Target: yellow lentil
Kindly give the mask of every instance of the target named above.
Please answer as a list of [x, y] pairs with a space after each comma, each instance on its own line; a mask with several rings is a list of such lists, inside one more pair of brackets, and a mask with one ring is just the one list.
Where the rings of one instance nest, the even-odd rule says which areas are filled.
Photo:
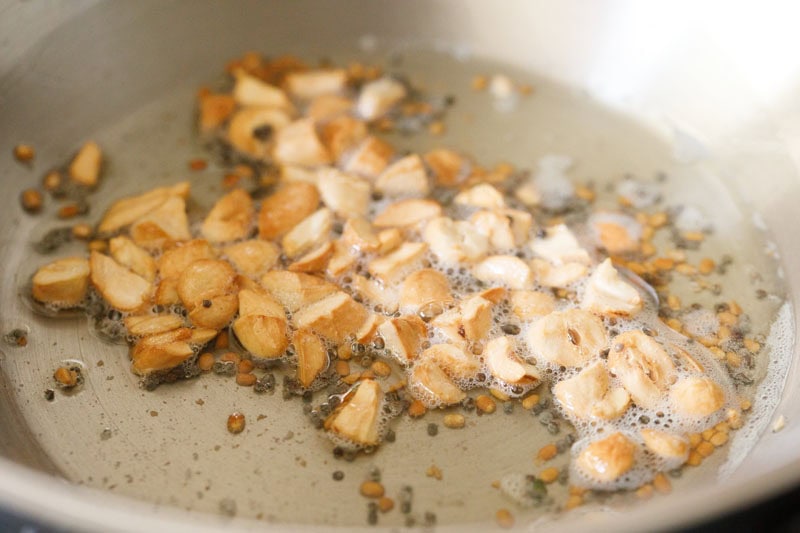
[[542, 481], [547, 484], [549, 484], [557, 480], [559, 475], [559, 469], [555, 467], [550, 467], [541, 471], [538, 477]]
[[188, 165], [190, 170], [197, 171], [201, 171], [207, 169], [207, 163], [204, 159], [196, 158], [189, 161]]
[[725, 358], [726, 354], [723, 350], [716, 346], [712, 346], [708, 348], [710, 349], [709, 350], [716, 359], [720, 360]]
[[761, 347], [759, 343], [749, 338], [745, 338], [743, 342], [745, 348], [752, 353], [756, 353], [760, 351]]
[[62, 182], [62, 175], [57, 171], [54, 170], [47, 173], [44, 177], [42, 181], [42, 185], [45, 190], [51, 192], [57, 190], [61, 186]]
[[596, 197], [595, 191], [588, 187], [583, 185], [578, 185], [575, 189], [575, 194], [579, 198], [588, 202], [594, 201]]
[[70, 203], [60, 207], [57, 212], [57, 216], [62, 219], [67, 219], [72, 218], [80, 214], [80, 207], [75, 203]]
[[494, 389], [494, 388], [489, 391], [492, 396], [498, 400], [504, 402], [509, 400], [509, 396], [500, 390], [498, 389]]
[[376, 481], [367, 480], [363, 482], [360, 486], [360, 491], [361, 495], [368, 498], [372, 498], [377, 499], [383, 497], [385, 493], [385, 490], [382, 484]]
[[258, 378], [254, 374], [248, 373], [237, 373], [236, 378], [236, 383], [241, 386], [253, 386]]
[[34, 159], [35, 155], [35, 151], [33, 147], [29, 145], [25, 144], [17, 144], [13, 150], [13, 154], [16, 159], [21, 162], [29, 162]]
[[722, 446], [727, 443], [729, 437], [727, 433], [723, 432], [716, 432], [709, 441], [713, 446], [718, 447]]
[[415, 418], [420, 417], [426, 413], [427, 409], [421, 401], [417, 400], [413, 400], [410, 404], [408, 408], [408, 413], [411, 417]]
[[586, 488], [574, 485], [570, 485], [568, 490], [569, 494], [575, 496], [582, 496], [587, 492]]
[[692, 231], [694, 232], [686, 232], [682, 235], [683, 239], [688, 241], [695, 242], [700, 242], [704, 240], [705, 236], [702, 232]]
[[215, 340], [215, 349], [227, 349], [229, 344], [229, 337], [227, 331], [221, 331], [217, 336]]
[[403, 389], [406, 385], [406, 384], [405, 380], [401, 380], [397, 382], [392, 384], [388, 387], [386, 392], [390, 393], [393, 392]]
[[540, 448], [537, 454], [537, 458], [542, 461], [547, 461], [551, 459], [557, 455], [558, 451], [556, 445], [551, 443]]
[[713, 454], [714, 449], [714, 445], [706, 441], [702, 441], [704, 442], [699, 443], [696, 448], [696, 452], [704, 458], [708, 457]]
[[659, 228], [665, 225], [668, 220], [668, 215], [664, 212], [658, 212], [653, 214], [649, 218], [649, 225], [655, 228]]
[[486, 89], [488, 85], [488, 77], [484, 75], [478, 75], [473, 78], [471, 84], [471, 88], [476, 91], [481, 91]]
[[677, 263], [682, 263], [686, 261], [687, 257], [685, 252], [677, 249], [672, 249], [674, 250], [669, 250], [666, 254], [669, 258], [673, 259]]
[[72, 227], [72, 233], [73, 237], [83, 240], [87, 240], [91, 237], [93, 232], [92, 228], [89, 224], [83, 223], [79, 223]]
[[338, 359], [344, 361], [351, 359], [352, 355], [352, 351], [350, 343], [342, 343], [337, 349]]
[[358, 372], [354, 372], [342, 378], [342, 381], [350, 385], [351, 385], [357, 382], [362, 377], [362, 373]]
[[107, 243], [103, 240], [96, 239], [89, 242], [87, 246], [90, 251], [97, 251], [101, 252], [107, 250]]
[[524, 409], [529, 410], [539, 403], [540, 398], [538, 394], [531, 394], [522, 400], [521, 404]]
[[491, 397], [487, 395], [480, 395], [475, 399], [475, 404], [477, 408], [481, 413], [488, 414], [494, 413], [496, 410], [496, 404], [495, 400]]
[[635, 492], [637, 498], [644, 500], [650, 499], [653, 495], [654, 491], [653, 486], [649, 484], [645, 484], [638, 488]]
[[235, 434], [241, 433], [245, 429], [246, 422], [244, 414], [237, 412], [235, 412], [228, 416], [227, 424], [227, 428], [230, 433]]
[[667, 298], [666, 302], [669, 308], [674, 311], [680, 310], [681, 304], [680, 298], [674, 295], [670, 294]]
[[465, 427], [465, 417], [460, 414], [452, 413], [445, 415], [443, 420], [443, 424], [447, 427], [451, 429], [459, 429]]
[[66, 388], [70, 388], [77, 385], [78, 377], [77, 372], [67, 367], [61, 366], [55, 371], [53, 376], [56, 381], [62, 386]]
[[732, 313], [728, 311], [724, 311], [717, 314], [720, 324], [728, 326], [733, 326], [738, 322], [738, 318]]
[[341, 376], [347, 376], [350, 372], [350, 366], [348, 362], [341, 360], [337, 360], [334, 366], [336, 373]]
[[668, 318], [665, 323], [672, 329], [678, 332], [682, 332], [682, 324], [679, 319], [675, 318]]
[[498, 510], [495, 515], [496, 522], [498, 526], [502, 528], [509, 529], [513, 527], [515, 523], [515, 519], [511, 512], [507, 509], [503, 508]]
[[520, 84], [517, 88], [518, 92], [522, 95], [527, 96], [533, 93], [534, 92], [534, 88], [532, 85], [528, 84]]
[[692, 466], [699, 466], [703, 460], [703, 456], [695, 451], [691, 451], [686, 462], [687, 465]]
[[440, 468], [435, 465], [431, 465], [426, 471], [426, 476], [433, 478], [437, 480], [442, 480], [443, 474]]
[[370, 368], [376, 376], [383, 377], [388, 377], [391, 373], [391, 368], [386, 362], [378, 360], [373, 363]]
[[439, 136], [445, 133], [445, 124], [441, 121], [434, 121], [429, 125], [428, 130], [429, 134], [435, 136]]
[[727, 364], [737, 369], [741, 364], [741, 356], [734, 352], [727, 352], [726, 357]]
[[718, 344], [719, 343], [719, 339], [715, 337], [701, 337], [697, 339], [702, 345], [708, 348], [709, 348]]
[[580, 506], [583, 504], [583, 497], [580, 495], [570, 495], [567, 500], [564, 506], [564, 510], [570, 510]]
[[653, 480], [652, 484], [656, 491], [662, 494], [667, 494], [671, 493], [672, 489], [671, 483], [668, 477], [662, 473], [658, 473]]
[[653, 265], [659, 270], [665, 271], [670, 270], [674, 268], [675, 264], [674, 260], [664, 257], [660, 257], [653, 260]]
[[43, 196], [37, 189], [26, 189], [21, 193], [20, 202], [24, 210], [30, 213], [34, 213], [40, 211], [43, 205]]
[[698, 271], [702, 274], [707, 275], [713, 272], [716, 266], [715, 262], [709, 258], [705, 258], [700, 261], [698, 267]]
[[215, 360], [213, 354], [207, 352], [200, 355], [198, 359], [198, 366], [201, 371], [207, 372], [211, 370], [213, 366]]
[[378, 504], [378, 509], [383, 513], [391, 511], [394, 507], [394, 502], [391, 498], [384, 496], [379, 499]]

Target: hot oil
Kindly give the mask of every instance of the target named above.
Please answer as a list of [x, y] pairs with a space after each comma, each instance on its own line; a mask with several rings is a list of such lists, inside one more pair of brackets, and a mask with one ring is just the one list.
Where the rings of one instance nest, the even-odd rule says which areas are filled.
[[[403, 416], [388, 422], [396, 437], [368, 455], [335, 457], [332, 444], [309, 423], [300, 400], [285, 401], [280, 393], [258, 395], [214, 374], [141, 392], [130, 370], [125, 349], [86, 335], [83, 324], [54, 325], [52, 320], [32, 316], [32, 339], [60, 335], [51, 361], [41, 361], [37, 372], [20, 368], [19, 379], [41, 385], [57, 362], [79, 350], [87, 367], [85, 387], [91, 392], [48, 404], [30, 398], [21, 406], [51, 457], [70, 480], [154, 502], [205, 512], [219, 512], [221, 503], [235, 498], [237, 516], [292, 523], [364, 525], [368, 503], [358, 495], [358, 486], [377, 465], [388, 494], [397, 500], [413, 486], [413, 504], [406, 514], [399, 509], [379, 517], [380, 525], [423, 524], [427, 512], [435, 513], [438, 525], [488, 520], [510, 501], [490, 485], [510, 475], [536, 474], [547, 465], [567, 469], [569, 454], [565, 450], [545, 465], [531, 462], [540, 447], [576, 434], [551, 405], [530, 412], [517, 403], [478, 418], [474, 410], [451, 409], [465, 414], [468, 426], [456, 431], [442, 426], [444, 412], [430, 412], [419, 421]], [[500, 64], [419, 50], [404, 50], [379, 57], [388, 73], [401, 73], [427, 93], [453, 97], [442, 136], [389, 134], [396, 148], [423, 151], [436, 145], [454, 148], [488, 167], [504, 161], [536, 173], [538, 161], [549, 155], [569, 156], [573, 164], [565, 173], [574, 183], [591, 184], [598, 193], [597, 206], [616, 208], [618, 192], [639, 183], [657, 200], [652, 210], [697, 207], [713, 230], [699, 250], [685, 250], [692, 263], [706, 256], [716, 259], [728, 254], [733, 260], [724, 274], [713, 273], [707, 280], [720, 286], [718, 295], [708, 289], [695, 293], [693, 284], [676, 275], [672, 290], [687, 305], [696, 302], [707, 308], [734, 298], [750, 318], [750, 332], [766, 336], [784, 297], [776, 262], [764, 252], [768, 237], [751, 225], [752, 216], [702, 162], [683, 163], [675, 159], [673, 145], [632, 120], [591, 100], [585, 95]], [[224, 192], [220, 183], [225, 170], [192, 134], [194, 86], [186, 85], [169, 93], [92, 136], [100, 141], [109, 157], [104, 187], [92, 198], [92, 223], [113, 199], [162, 184], [191, 179], [194, 213], [204, 211]], [[534, 92], [499, 110], [490, 93], [471, 90], [473, 76], [499, 73], [533, 86]], [[699, 469], [687, 469], [676, 486], [714, 477], [726, 454], [718, 452]], [[751, 396], [770, 359], [765, 348], [754, 356], [753, 385], [739, 386], [734, 394]], [[232, 438], [225, 430], [225, 419], [235, 409], [248, 416], [248, 431]], [[566, 484], [549, 484], [546, 509], [557, 509], [567, 494]], [[29, 273], [49, 259], [32, 253], [20, 270]], [[207, 170], [190, 172], [186, 162], [198, 157], [210, 159]], [[121, 438], [101, 439], [100, 434], [110, 425]], [[425, 474], [432, 464], [442, 471], [442, 481]], [[606, 503], [623, 503], [628, 498], [596, 496]], [[511, 320], [500, 310], [497, 329]], [[76, 252], [81, 249], [75, 242], [63, 251]], [[344, 480], [333, 480], [334, 471], [344, 472]], [[433, 437], [428, 424], [436, 424], [440, 429]], [[344, 53], [334, 59], [348, 60], [354, 55]], [[460, 292], [471, 292], [468, 279]], [[544, 385], [538, 392], [547, 399]]]

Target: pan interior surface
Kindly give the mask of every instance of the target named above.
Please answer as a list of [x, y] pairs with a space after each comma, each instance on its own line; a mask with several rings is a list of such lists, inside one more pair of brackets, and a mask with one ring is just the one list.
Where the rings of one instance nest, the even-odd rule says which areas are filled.
[[[786, 250], [786, 236], [774, 224], [789, 198], [798, 198], [796, 167], [772, 153], [765, 169], [776, 198], [743, 182], [756, 170], [738, 163], [731, 146], [687, 133], [693, 129], [673, 120], [632, 119], [573, 86], [592, 85], [590, 68], [583, 85], [568, 77], [581, 61], [566, 59], [566, 75], [544, 54], [528, 65], [518, 51], [505, 56], [489, 42], [486, 25], [518, 10], [535, 16], [521, 1], [481, 18], [487, 8], [450, 2], [337, 2], [305, 2], [240, 4], [226, 8], [216, 3], [83, 3], [34, 43], [18, 51], [19, 63], [5, 67], [0, 82], [9, 105], [0, 112], [5, 126], [0, 136], [6, 154], [18, 141], [32, 142], [39, 152], [31, 170], [4, 158], [0, 165], [12, 192], [5, 197], [2, 333], [20, 328], [29, 334], [27, 347], [3, 346], [0, 358], [3, 427], [15, 429], [0, 437], [0, 456], [91, 489], [98, 489], [163, 507], [193, 511], [180, 520], [195, 520], [200, 513], [231, 515], [245, 527], [253, 520], [272, 523], [355, 527], [367, 525], [368, 504], [357, 492], [376, 466], [390, 496], [396, 497], [404, 485], [413, 487], [413, 510], [380, 515], [381, 526], [434, 523], [444, 526], [485, 523], [510, 502], [490, 485], [510, 472], [534, 473], [542, 467], [532, 462], [537, 449], [555, 439], [519, 404], [512, 412], [474, 418], [463, 430], [445, 431], [439, 411], [415, 421], [404, 416], [392, 422], [397, 439], [351, 462], [333, 456], [331, 442], [308, 422], [300, 397], [285, 401], [280, 391], [262, 396], [214, 374], [142, 391], [130, 369], [126, 346], [107, 343], [82, 314], [68, 318], [43, 316], [26, 296], [31, 274], [52, 257], [37, 254], [31, 246], [50, 230], [67, 225], [53, 216], [53, 204], [37, 219], [19, 210], [17, 192], [38, 182], [47, 169], [68, 159], [83, 140], [96, 139], [108, 155], [102, 185], [90, 196], [91, 210], [84, 220], [94, 224], [114, 199], [189, 178], [194, 211], [206, 211], [221, 193], [222, 166], [211, 157], [206, 171], [189, 172], [187, 161], [210, 156], [194, 132], [195, 94], [199, 84], [215, 84], [226, 61], [251, 48], [269, 55], [292, 53], [312, 63], [323, 58], [342, 64], [355, 59], [378, 64], [434, 94], [454, 96], [443, 136], [390, 137], [400, 152], [438, 145], [456, 147], [489, 166], [506, 161], [534, 171], [541, 156], [558, 153], [575, 159], [569, 176], [604, 191], [631, 177], [658, 188], [666, 206], [698, 206], [714, 228], [704, 254], [735, 258], [718, 296], [693, 292], [689, 285], [677, 288], [686, 299], [706, 304], [732, 297], [751, 315], [751, 329], [780, 343], [758, 360], [754, 375], [761, 380], [774, 368], [758, 393], [771, 395], [729, 457], [722, 453], [673, 482], [677, 495], [660, 498], [661, 510], [695, 490], [715, 491], [720, 467], [735, 480], [749, 480], [772, 450], [775, 458], [759, 474], [795, 460], [771, 434], [757, 444], [780, 397], [792, 355], [794, 319], [786, 300], [799, 250]], [[470, 89], [474, 76], [500, 73], [536, 89], [509, 111], [496, 108], [490, 96]], [[78, 391], [44, 399], [55, 368], [66, 361], [83, 366], [86, 381]], [[235, 410], [249, 417], [246, 432], [229, 435], [224, 421]], [[590, 509], [628, 509], [624, 497], [596, 502]], [[70, 243], [52, 256], [84, 255], [85, 243]], [[106, 516], [87, 518], [86, 528], [113, 522], [114, 502]], [[519, 522], [542, 520], [541, 511], [518, 511]], [[425, 474], [432, 464], [444, 473], [441, 481]], [[568, 488], [554, 483], [551, 494], [563, 498]], [[69, 490], [69, 486], [53, 479], [50, 490]], [[428, 433], [431, 422], [442, 428], [435, 437]], [[571, 20], [567, 8], [553, 19]], [[697, 121], [711, 131], [720, 123]], [[52, 520], [45, 503], [41, 518]]]

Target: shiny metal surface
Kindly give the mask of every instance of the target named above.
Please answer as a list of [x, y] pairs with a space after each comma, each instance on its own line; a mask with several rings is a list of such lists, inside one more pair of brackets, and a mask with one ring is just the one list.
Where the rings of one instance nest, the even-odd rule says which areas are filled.
[[[49, 164], [65, 160], [87, 135], [101, 135], [111, 150], [107, 172], [114, 178], [92, 200], [100, 207], [112, 197], [141, 190], [146, 181], [183, 179], [187, 159], [202, 152], [191, 136], [191, 97], [196, 86], [214, 79], [227, 60], [251, 48], [317, 56], [359, 54], [359, 37], [374, 35], [383, 50], [425, 47], [498, 60], [512, 68], [531, 70], [583, 91], [636, 117], [670, 140], [678, 158], [704, 158], [733, 195], [761, 215], [780, 254], [787, 285], [800, 288], [800, 249], [792, 225], [800, 199], [800, 72], [791, 6], [762, 15], [754, 28], [754, 8], [727, 7], [724, 21], [716, 16], [717, 3], [682, 7], [664, 3], [640, 7], [633, 3], [428, 1], [300, 1], [290, 2], [36, 2], [5, 2], [0, 8], [0, 153], [7, 154], [21, 140], [37, 146], [37, 162], [30, 171], [3, 155], [0, 168], [6, 193], [0, 201], [2, 271], [0, 333], [19, 327], [32, 329], [31, 344], [24, 349], [0, 346], [0, 505], [70, 529], [209, 530], [233, 524], [245, 529], [263, 527], [263, 523], [184, 511], [171, 507], [187, 500], [168, 495], [190, 493], [201, 511], [215, 510], [218, 500], [238, 488], [235, 468], [244, 465], [252, 494], [239, 494], [239, 506], [263, 506], [266, 519], [280, 523], [303, 512], [304, 493], [279, 490], [282, 485], [296, 487], [298, 475], [315, 493], [331, 493], [331, 499], [320, 498], [313, 524], [363, 524], [364, 506], [340, 508], [337, 493], [352, 501], [370, 460], [360, 462], [341, 486], [330, 483], [330, 454], [305, 451], [320, 436], [308, 428], [298, 430], [299, 401], [287, 415], [279, 393], [258, 407], [267, 419], [240, 447], [227, 440], [221, 420], [233, 409], [252, 400], [230, 384], [209, 379], [142, 392], [127, 369], [124, 347], [109, 347], [88, 334], [84, 319], [57, 321], [33, 316], [18, 294], [36, 265], [30, 243], [58, 222], [43, 222], [24, 215], [17, 205], [19, 191], [36, 183]], [[570, 516], [553, 527], [627, 530], [683, 524], [768, 495], [800, 480], [800, 425], [800, 368], [792, 363], [777, 412], [789, 423], [779, 434], [768, 431], [771, 414], [765, 414], [760, 441], [724, 483], [705, 478], [671, 495], [624, 511]], [[77, 358], [93, 372], [79, 399], [62, 396], [48, 404], [41, 394], [55, 362]], [[419, 426], [403, 446], [415, 446], [413, 455], [396, 448], [386, 475], [419, 467], [417, 456], [433, 456], [433, 445]], [[431, 497], [431, 509], [442, 508], [441, 522], [455, 521], [462, 514], [479, 526], [477, 515]], [[110, 479], [85, 482], [102, 490], [69, 484], [93, 461]], [[509, 440], [509, 456], [528, 454], [528, 443], [521, 437]], [[134, 469], [113, 466], [122, 451], [136, 457]], [[490, 448], [490, 437], [477, 433], [469, 450]], [[456, 466], [465, 460], [453, 456], [450, 483], [465, 482]], [[112, 494], [129, 474], [135, 481], [120, 492], [138, 499]], [[213, 193], [213, 185], [197, 185], [198, 198]], [[761, 37], [741, 42], [746, 29]], [[99, 436], [107, 427], [113, 434], [106, 442]], [[499, 507], [503, 499], [495, 497], [486, 508]], [[125, 152], [126, 143], [147, 153]], [[421, 493], [436, 494], [433, 484]]]

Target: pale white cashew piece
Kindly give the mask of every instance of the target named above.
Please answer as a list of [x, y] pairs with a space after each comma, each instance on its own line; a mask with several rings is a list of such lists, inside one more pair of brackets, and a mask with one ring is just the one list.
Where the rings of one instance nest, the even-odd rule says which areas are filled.
[[444, 405], [451, 405], [461, 401], [467, 396], [432, 359], [422, 359], [415, 364], [409, 376], [409, 389], [413, 396], [421, 401], [427, 407], [432, 408]]
[[332, 432], [359, 444], [366, 445], [374, 445], [379, 443], [379, 426], [380, 408], [383, 402], [384, 394], [379, 384], [375, 380], [368, 379], [360, 381], [354, 392], [347, 396], [344, 403], [333, 415], [329, 427]]
[[458, 346], [451, 344], [435, 344], [421, 353], [420, 359], [431, 358], [452, 380], [471, 380], [476, 378], [481, 368], [481, 363], [475, 356]]
[[363, 86], [359, 95], [356, 105], [356, 109], [359, 115], [367, 120], [373, 120], [382, 116], [386, 113], [399, 102], [406, 97], [406, 89], [400, 82], [388, 77], [384, 77], [377, 80], [370, 82]]
[[621, 387], [609, 389], [609, 376], [603, 361], [596, 361], [574, 376], [559, 382], [553, 388], [553, 393], [563, 408], [569, 413], [578, 418], [587, 419], [595, 418], [605, 420], [617, 418], [625, 412], [630, 402], [629, 394]]
[[459, 193], [454, 198], [454, 203], [460, 205], [464, 205], [489, 209], [497, 209], [505, 207], [505, 202], [502, 194], [494, 186], [484, 183], [474, 186]]
[[679, 413], [688, 417], [697, 418], [709, 416], [722, 408], [725, 402], [725, 396], [721, 387], [713, 380], [704, 376], [690, 376], [679, 381], [673, 386], [670, 392], [670, 400], [672, 404]]
[[554, 265], [547, 261], [542, 259], [533, 259], [530, 263], [531, 270], [537, 283], [546, 287], [563, 288], [579, 280], [585, 276], [589, 268], [584, 263], [571, 262], [558, 265]]
[[502, 336], [489, 341], [485, 347], [483, 355], [490, 373], [496, 378], [510, 384], [532, 384], [540, 381], [540, 374], [534, 366], [523, 361], [516, 353], [513, 339], [508, 336]]
[[484, 259], [474, 266], [473, 270], [473, 274], [477, 279], [486, 283], [493, 283], [505, 285], [512, 289], [525, 289], [530, 287], [532, 283], [532, 277], [530, 267], [521, 259], [512, 255], [494, 255]]
[[428, 244], [433, 252], [441, 262], [455, 265], [465, 262], [472, 262], [482, 257], [489, 249], [488, 238], [477, 231], [473, 225], [466, 221], [455, 221], [447, 217], [436, 217], [427, 223], [422, 233], [423, 238]]
[[603, 315], [618, 315], [627, 316], [635, 314], [642, 308], [643, 302], [638, 290], [623, 279], [612, 264], [609, 258], [598, 265], [590, 277], [581, 302], [581, 308]]
[[430, 189], [426, 170], [419, 155], [411, 154], [393, 163], [380, 174], [375, 182], [375, 190], [390, 196], [407, 196], [424, 197], [429, 193]]
[[588, 264], [591, 262], [588, 252], [581, 247], [571, 230], [564, 223], [546, 228], [544, 236], [535, 238], [530, 244], [532, 250], [536, 255], [545, 259], [555, 265], [574, 262]]
[[603, 350], [608, 347], [608, 339], [605, 327], [600, 319], [591, 313], [577, 309], [554, 312], [540, 319], [529, 328], [526, 339], [535, 357], [540, 358], [551, 363], [571, 367], [584, 365], [599, 354]]
[[661, 345], [655, 340], [639, 330], [632, 330], [618, 335], [612, 340], [608, 360], [609, 370], [618, 377], [637, 405], [646, 408], [655, 408], [662, 400], [665, 392], [675, 380], [676, 374], [674, 365], [670, 357]]

